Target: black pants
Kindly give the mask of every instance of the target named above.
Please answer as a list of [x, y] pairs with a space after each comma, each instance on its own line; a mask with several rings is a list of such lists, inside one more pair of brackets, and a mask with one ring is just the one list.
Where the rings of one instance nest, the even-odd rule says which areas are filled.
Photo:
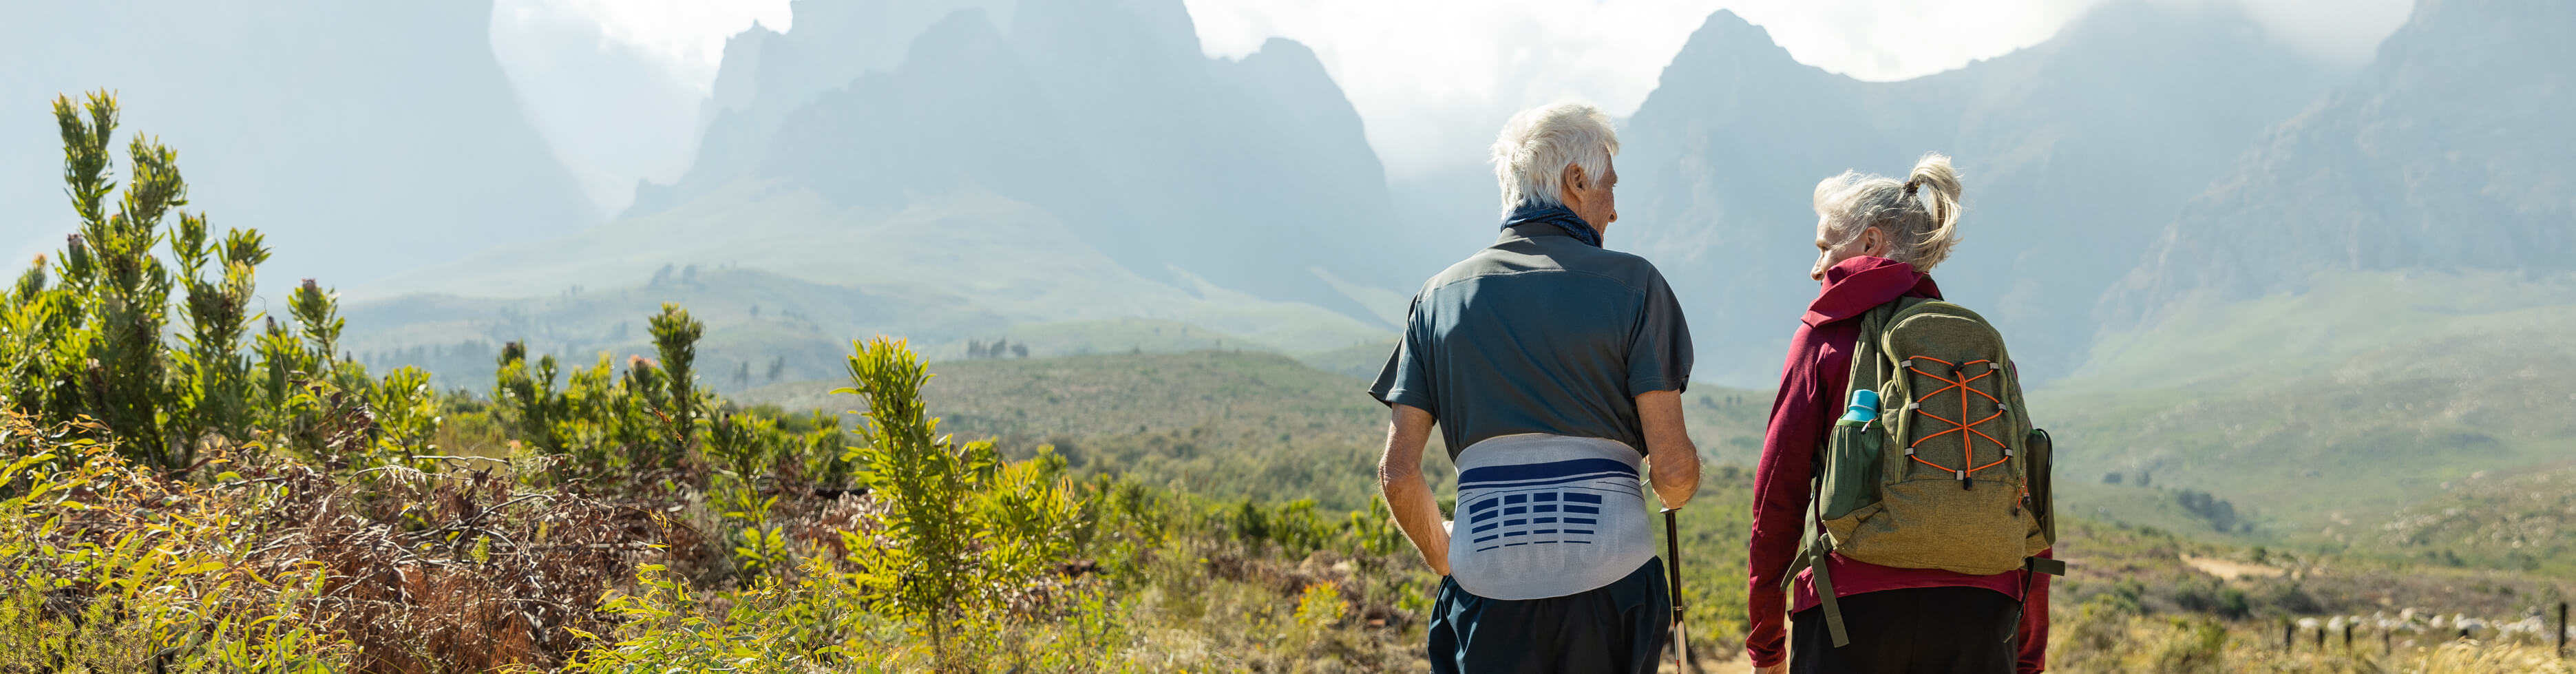
[[1656, 558], [1611, 585], [1568, 596], [1528, 600], [1501, 600], [1476, 597], [1445, 578], [1438, 592], [1429, 624], [1429, 657], [1435, 674], [1653, 673], [1670, 633], [1671, 605], [1662, 563]]
[[2013, 674], [2018, 658], [2016, 601], [1990, 589], [1966, 587], [1935, 587], [1869, 592], [1840, 598], [1839, 602], [1850, 644], [1836, 649], [1818, 607], [1792, 614], [1791, 671], [1798, 674], [1864, 674], [1887, 673], [1940, 674]]

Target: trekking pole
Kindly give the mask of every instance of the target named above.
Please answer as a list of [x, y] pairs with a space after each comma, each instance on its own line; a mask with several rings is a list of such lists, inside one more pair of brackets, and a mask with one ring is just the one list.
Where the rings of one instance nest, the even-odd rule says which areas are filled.
[[1687, 634], [1683, 617], [1684, 606], [1679, 572], [1677, 508], [1665, 508], [1660, 511], [1664, 515], [1667, 544], [1666, 556], [1672, 612], [1674, 643], [1674, 655], [1678, 672], [1688, 674], [1694, 671], [1690, 666], [1687, 648]]
[[2565, 659], [2567, 652], [2567, 645], [2570, 628], [2568, 624], [2569, 614], [2569, 602], [2560, 602], [2557, 608], [2559, 628], [2556, 637], [2556, 653], [2560, 658]]

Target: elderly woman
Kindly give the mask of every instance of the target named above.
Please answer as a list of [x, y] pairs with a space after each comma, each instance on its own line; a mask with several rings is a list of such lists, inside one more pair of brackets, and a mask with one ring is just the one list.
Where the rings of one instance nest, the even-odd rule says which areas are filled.
[[[1749, 628], [1745, 647], [1757, 672], [1932, 672], [1977, 673], [2036, 672], [2043, 666], [2047, 622], [2045, 580], [2030, 585], [2025, 570], [1978, 576], [1937, 569], [1895, 568], [1829, 555], [1826, 569], [1850, 643], [1837, 648], [1828, 637], [1812, 572], [1801, 572], [1785, 593], [1783, 579], [1799, 550], [1820, 443], [1842, 412], [1862, 313], [1903, 297], [1941, 298], [1930, 273], [1957, 245], [1961, 184], [1947, 157], [1925, 155], [1905, 180], [1847, 172], [1820, 182], [1814, 193], [1818, 254], [1810, 275], [1823, 284], [1791, 341], [1758, 469], [1749, 557]], [[1794, 635], [1783, 634], [1784, 614], [1794, 625]]]
[[[1588, 104], [1560, 104], [1526, 111], [1510, 119], [1493, 149], [1505, 214], [1499, 239], [1426, 282], [1413, 301], [1401, 340], [1370, 393], [1391, 408], [1391, 427], [1378, 475], [1393, 516], [1442, 581], [1428, 624], [1429, 656], [1434, 672], [1651, 672], [1669, 631], [1670, 602], [1648, 522], [1642, 474], [1649, 474], [1655, 496], [1665, 507], [1680, 507], [1698, 487], [1698, 457], [1683, 430], [1680, 396], [1691, 366], [1690, 340], [1678, 303], [1657, 269], [1637, 256], [1603, 249], [1602, 237], [1615, 218], [1613, 156], [1619, 147], [1606, 115]], [[1420, 471], [1421, 453], [1436, 422], [1458, 473], [1454, 531]]]

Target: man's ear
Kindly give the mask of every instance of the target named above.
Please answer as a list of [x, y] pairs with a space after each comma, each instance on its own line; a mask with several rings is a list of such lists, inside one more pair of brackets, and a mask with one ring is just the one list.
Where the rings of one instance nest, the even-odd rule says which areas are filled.
[[1588, 189], [1588, 179], [1581, 166], [1569, 162], [1561, 173], [1560, 188], [1560, 197], [1567, 196], [1579, 190]]

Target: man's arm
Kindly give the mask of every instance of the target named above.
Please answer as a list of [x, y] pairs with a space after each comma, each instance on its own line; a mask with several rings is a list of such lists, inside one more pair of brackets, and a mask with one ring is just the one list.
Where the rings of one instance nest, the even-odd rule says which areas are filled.
[[1398, 525], [1436, 573], [1443, 576], [1449, 575], [1448, 551], [1449, 535], [1444, 527], [1436, 496], [1421, 472], [1421, 456], [1435, 421], [1430, 412], [1409, 405], [1391, 404], [1391, 421], [1385, 448], [1378, 469], [1381, 490]]
[[1665, 508], [1679, 508], [1692, 498], [1700, 482], [1701, 463], [1695, 447], [1688, 437], [1684, 424], [1681, 397], [1676, 389], [1639, 394], [1635, 399], [1647, 446], [1650, 482]]

